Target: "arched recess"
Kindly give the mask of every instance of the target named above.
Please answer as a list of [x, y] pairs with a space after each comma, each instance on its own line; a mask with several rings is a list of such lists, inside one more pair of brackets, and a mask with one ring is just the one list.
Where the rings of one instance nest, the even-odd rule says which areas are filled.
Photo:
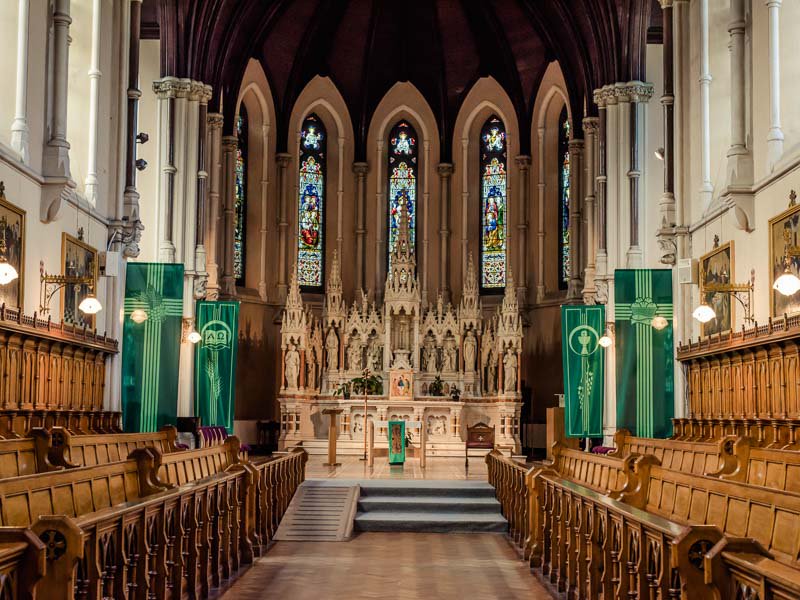
[[[273, 99], [264, 73], [259, 62], [252, 59], [248, 64], [238, 97], [236, 111], [237, 116], [244, 104], [248, 118], [246, 214], [245, 223], [245, 263], [244, 284], [238, 293], [243, 296], [256, 296], [262, 301], [269, 300], [269, 290], [275, 287], [270, 279], [275, 270], [267, 267], [278, 256], [269, 249], [268, 239], [274, 238], [277, 213], [275, 202], [277, 195], [274, 191], [274, 165], [275, 145], [273, 124], [275, 120]], [[222, 232], [223, 217], [221, 211], [216, 217], [220, 219], [217, 231]]]
[[516, 112], [508, 94], [492, 76], [478, 79], [464, 99], [455, 122], [453, 146], [454, 170], [452, 189], [452, 232], [450, 246], [452, 260], [451, 275], [454, 290], [463, 290], [463, 279], [466, 274], [468, 255], [472, 255], [480, 281], [481, 219], [480, 166], [480, 146], [479, 141], [481, 130], [488, 118], [494, 115], [501, 119], [505, 127], [507, 151], [507, 192], [508, 206], [506, 230], [507, 240], [507, 267], [514, 274], [515, 285], [524, 287], [525, 273], [521, 273], [518, 247], [525, 247], [527, 236], [517, 235], [517, 224], [529, 222], [528, 207], [523, 205], [520, 194], [519, 172], [516, 160], [519, 155], [520, 135]]
[[559, 133], [559, 119], [565, 106], [570, 124], [574, 123], [563, 75], [557, 62], [553, 62], [547, 69], [534, 105], [531, 137], [532, 159], [532, 183], [531, 190], [533, 210], [531, 223], [536, 233], [536, 242], [530, 250], [531, 263], [536, 270], [535, 293], [536, 302], [542, 302], [550, 298], [561, 298], [564, 294], [564, 290], [559, 289], [559, 237], [555, 232], [559, 231], [559, 175], [560, 159], [558, 147]]
[[[292, 154], [288, 188], [289, 247], [286, 255], [294, 262], [298, 251], [297, 237], [298, 233], [299, 187], [298, 163], [300, 136], [303, 122], [309, 114], [316, 114], [324, 124], [327, 135], [326, 204], [324, 209], [325, 227], [323, 239], [325, 256], [326, 282], [335, 250], [341, 256], [355, 256], [355, 237], [352, 224], [356, 221], [355, 202], [346, 200], [355, 198], [352, 171], [354, 151], [354, 135], [352, 123], [345, 101], [331, 79], [327, 77], [315, 76], [305, 87], [298, 97], [290, 116], [288, 148]], [[345, 292], [352, 290], [354, 279], [353, 269], [342, 269], [343, 285]]]
[[[438, 235], [440, 222], [437, 209], [440, 189], [436, 173], [440, 155], [439, 133], [434, 114], [428, 103], [416, 87], [408, 82], [398, 82], [389, 89], [376, 108], [371, 119], [367, 137], [367, 154], [369, 165], [366, 200], [366, 226], [365, 288], [374, 290], [377, 297], [382, 294], [386, 276], [388, 207], [387, 190], [387, 157], [389, 132], [400, 120], [407, 120], [417, 133], [419, 148], [416, 237], [417, 241], [417, 268], [423, 295], [439, 283], [431, 271], [430, 265], [437, 265], [439, 260]], [[432, 195], [438, 199], [434, 202], [430, 201]]]

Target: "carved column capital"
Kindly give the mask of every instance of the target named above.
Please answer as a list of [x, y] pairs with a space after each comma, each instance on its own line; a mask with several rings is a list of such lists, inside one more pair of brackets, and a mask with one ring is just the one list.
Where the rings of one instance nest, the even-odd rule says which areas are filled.
[[152, 88], [154, 92], [159, 99], [172, 98], [182, 98], [187, 96], [191, 90], [192, 82], [190, 79], [185, 79], [168, 76], [153, 82]]
[[437, 167], [437, 171], [440, 176], [444, 178], [450, 177], [454, 171], [454, 167], [452, 163], [440, 163]]
[[207, 121], [209, 129], [222, 129], [224, 122], [224, 116], [220, 113], [208, 113], [207, 117]]
[[237, 150], [238, 144], [238, 140], [237, 136], [225, 135], [227, 136], [222, 136], [221, 143], [222, 148], [224, 152], [233, 152]]
[[522, 170], [526, 170], [530, 167], [531, 163], [531, 157], [527, 155], [518, 155], [515, 159], [515, 163], [518, 168]]
[[275, 157], [276, 162], [280, 168], [285, 168], [291, 163], [292, 155], [288, 153], [277, 153]]
[[585, 117], [583, 120], [583, 127], [585, 134], [590, 135], [596, 134], [599, 128], [599, 117]]
[[369, 173], [370, 167], [368, 162], [354, 162], [352, 166], [352, 170], [356, 175], [363, 176]]

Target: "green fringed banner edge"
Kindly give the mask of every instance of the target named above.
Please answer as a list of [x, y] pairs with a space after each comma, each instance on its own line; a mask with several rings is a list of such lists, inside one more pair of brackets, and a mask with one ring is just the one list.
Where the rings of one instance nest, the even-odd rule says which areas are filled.
[[[387, 430], [389, 447], [388, 452], [388, 460], [389, 464], [403, 464], [405, 460], [405, 421], [389, 421]], [[399, 445], [396, 442], [395, 437], [399, 438]], [[399, 447], [399, 452], [394, 451]]]
[[605, 330], [605, 308], [601, 305], [573, 305], [561, 307], [562, 341], [562, 359], [563, 365], [566, 421], [565, 426], [567, 437], [602, 437], [604, 388], [604, 348], [597, 343]]

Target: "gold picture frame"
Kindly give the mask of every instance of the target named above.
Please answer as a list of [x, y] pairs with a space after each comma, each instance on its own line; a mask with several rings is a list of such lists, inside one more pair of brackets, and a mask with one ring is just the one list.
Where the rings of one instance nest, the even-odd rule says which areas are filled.
[[[800, 241], [800, 205], [793, 205], [793, 200], [788, 209], [769, 220], [769, 270], [771, 277], [769, 281], [770, 303], [770, 317], [781, 317], [785, 314], [791, 315], [800, 312], [800, 292], [788, 297], [778, 293], [773, 289], [772, 284], [785, 270], [787, 265], [785, 254], [786, 241], [784, 237], [784, 230], [789, 229], [789, 244], [796, 247]], [[796, 275], [800, 275], [800, 257], [789, 257], [788, 264], [790, 272]]]
[[[97, 294], [98, 268], [98, 251], [87, 243], [66, 233], [62, 233], [62, 253], [61, 262], [62, 274], [66, 276], [92, 277], [91, 289]], [[89, 329], [95, 329], [95, 316], [82, 313], [78, 308], [79, 304], [88, 294], [91, 286], [85, 284], [77, 286], [66, 285], [61, 291], [61, 317], [63, 322], [72, 324], [79, 327], [85, 326]]]
[[22, 309], [24, 308], [24, 283], [26, 211], [9, 202], [6, 197], [2, 183], [0, 183], [0, 236], [5, 235], [6, 254], [5, 259], [17, 270], [18, 278], [0, 288], [0, 304], [4, 304], [8, 307]]
[[[707, 284], [729, 284], [733, 282], [734, 276], [734, 241], [729, 241], [714, 248], [700, 257], [700, 282], [701, 290]], [[733, 297], [731, 293], [709, 292], [703, 291], [703, 300], [714, 309], [717, 316], [709, 322], [701, 324], [701, 332], [703, 336], [716, 334], [731, 330], [735, 323], [735, 306]]]

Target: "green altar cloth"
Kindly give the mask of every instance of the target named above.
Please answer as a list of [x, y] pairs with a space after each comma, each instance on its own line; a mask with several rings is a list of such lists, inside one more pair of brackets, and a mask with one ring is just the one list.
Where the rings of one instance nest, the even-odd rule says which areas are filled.
[[389, 444], [388, 455], [388, 461], [390, 465], [404, 464], [405, 458], [405, 421], [388, 421], [388, 440]]
[[572, 305], [561, 307], [562, 333], [562, 353], [566, 415], [566, 433], [568, 437], [597, 438], [603, 435], [602, 427], [604, 390], [604, 348], [597, 343], [605, 330], [605, 313], [603, 305]]

